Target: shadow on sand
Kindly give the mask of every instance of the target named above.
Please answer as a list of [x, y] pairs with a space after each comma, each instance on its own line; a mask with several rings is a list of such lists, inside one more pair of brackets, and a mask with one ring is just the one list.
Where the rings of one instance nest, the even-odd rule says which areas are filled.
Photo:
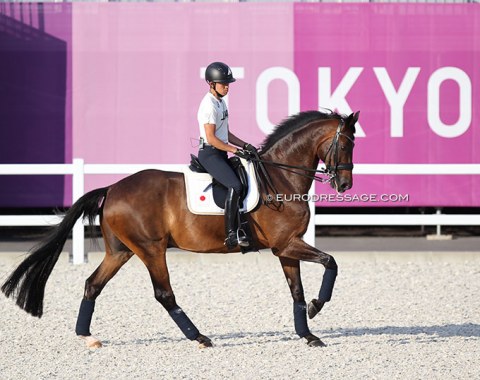
[[459, 337], [480, 338], [480, 325], [471, 323], [467, 323], [465, 324], [453, 324], [426, 326], [388, 326], [372, 328], [365, 327], [357, 328], [351, 328], [332, 330], [322, 334], [322, 338], [333, 338], [343, 336], [358, 336], [371, 335], [376, 336], [381, 335], [404, 336], [423, 336], [425, 335], [433, 339]]
[[[367, 328], [369, 327], [340, 329], [333, 331], [313, 332], [328, 344], [328, 339], [344, 337], [357, 337], [370, 335], [375, 336], [385, 335], [392, 336], [391, 342], [402, 344], [407, 344], [412, 342], [406, 337], [418, 336], [421, 342], [434, 342], [443, 338], [463, 337], [466, 338], [480, 338], [480, 325], [468, 323], [466, 324], [453, 324], [426, 326], [407, 326], [403, 327], [395, 326], [389, 326], [373, 328]], [[286, 329], [282, 330], [265, 332], [247, 332], [227, 334], [212, 334], [208, 336], [217, 347], [227, 347], [246, 346], [300, 340], [293, 331]], [[103, 343], [108, 346], [131, 345], [144, 345], [181, 342], [186, 340], [177, 336], [160, 336], [154, 338], [117, 341], [113, 340], [107, 340]]]

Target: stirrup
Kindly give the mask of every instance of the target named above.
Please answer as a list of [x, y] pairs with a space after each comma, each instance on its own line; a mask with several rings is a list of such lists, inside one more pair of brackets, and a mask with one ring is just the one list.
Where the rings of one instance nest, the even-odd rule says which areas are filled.
[[247, 236], [243, 230], [240, 229], [236, 231], [238, 232], [232, 231], [230, 231], [227, 236], [224, 242], [224, 244], [228, 249], [232, 249], [236, 247], [237, 245], [243, 247], [247, 247], [251, 244]]
[[250, 246], [250, 241], [247, 235], [243, 229], [238, 229], [237, 232], [237, 239], [238, 245], [242, 247], [246, 247]]

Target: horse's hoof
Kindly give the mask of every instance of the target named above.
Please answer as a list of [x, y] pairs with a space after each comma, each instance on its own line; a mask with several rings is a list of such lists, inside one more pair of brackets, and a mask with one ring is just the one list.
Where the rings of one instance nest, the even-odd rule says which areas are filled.
[[308, 346], [311, 347], [326, 347], [326, 344], [324, 343], [319, 339], [317, 340], [313, 340], [307, 343]]
[[204, 342], [199, 344], [199, 349], [201, 349], [213, 347], [213, 346], [212, 342]]
[[206, 348], [213, 347], [213, 344], [209, 338], [205, 336], [201, 335], [198, 336], [196, 340], [199, 342], [199, 348], [201, 349]]
[[309, 334], [304, 337], [307, 341], [307, 345], [310, 347], [325, 347], [326, 345], [316, 336], [312, 334]]
[[312, 299], [310, 303], [308, 305], [307, 312], [308, 310], [308, 315], [309, 319], [313, 319], [321, 310], [323, 307], [325, 303], [326, 302], [322, 302], [315, 299]]
[[79, 336], [83, 341], [84, 339], [87, 348], [91, 348], [95, 349], [100, 348], [102, 347], [102, 343], [96, 338], [90, 335], [91, 336]]

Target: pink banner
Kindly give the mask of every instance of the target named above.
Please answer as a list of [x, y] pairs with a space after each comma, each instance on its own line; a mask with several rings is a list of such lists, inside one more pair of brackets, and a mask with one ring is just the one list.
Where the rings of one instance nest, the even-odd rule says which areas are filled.
[[[301, 83], [302, 110], [320, 107], [335, 108], [347, 113], [361, 109], [360, 125], [354, 157], [355, 163], [480, 163], [480, 151], [473, 148], [480, 137], [478, 127], [479, 109], [473, 105], [478, 103], [480, 83], [478, 68], [480, 63], [480, 42], [478, 30], [480, 15], [478, 7], [468, 5], [424, 4], [295, 4], [295, 71]], [[480, 178], [471, 176], [356, 176], [352, 193], [357, 195], [374, 194], [408, 195], [408, 201], [394, 202], [334, 202], [329, 205], [400, 206], [479, 206], [480, 197], [476, 189], [480, 183]], [[317, 193], [324, 191], [317, 186]], [[330, 202], [319, 202], [326, 206]]]
[[[213, 61], [225, 61], [232, 67], [237, 81], [231, 86], [228, 98], [231, 130], [238, 136], [256, 145], [260, 144], [265, 137], [256, 120], [256, 100], [255, 91], [257, 79], [265, 69], [277, 66], [293, 71], [293, 37], [291, 5], [256, 4], [252, 6], [243, 4], [159, 4], [143, 3], [101, 4], [79, 3], [74, 5], [74, 105], [74, 157], [83, 157], [87, 163], [188, 163], [191, 153], [197, 153], [199, 132], [196, 116], [199, 104], [209, 87], [201, 75], [202, 69]], [[280, 85], [270, 86], [268, 101], [269, 117], [278, 122], [287, 115], [287, 91]], [[115, 177], [87, 178], [86, 185], [88, 189], [109, 184]]]
[[[73, 3], [73, 157], [82, 157], [89, 163], [187, 163], [190, 154], [197, 151], [195, 140], [198, 136], [196, 117], [197, 107], [207, 87], [200, 74], [203, 67], [216, 60], [224, 61], [233, 67], [238, 81], [233, 85], [228, 99], [232, 132], [257, 146], [274, 125], [289, 114], [308, 109], [331, 108], [342, 112], [361, 111], [354, 157], [354, 163], [480, 163], [480, 150], [474, 150], [474, 143], [479, 140], [479, 112], [478, 108], [479, 90], [480, 43], [479, 38], [480, 12], [475, 5], [391, 4], [174, 4], [131, 3], [113, 4]], [[373, 176], [357, 175], [351, 193], [352, 199], [321, 199], [319, 206], [479, 206], [480, 197], [474, 190], [480, 183], [479, 176]], [[87, 190], [111, 183], [115, 177], [87, 178]], [[332, 194], [326, 186], [317, 185], [317, 195]], [[394, 197], [377, 201], [371, 199], [372, 195]], [[404, 198], [394, 201], [396, 195]]]

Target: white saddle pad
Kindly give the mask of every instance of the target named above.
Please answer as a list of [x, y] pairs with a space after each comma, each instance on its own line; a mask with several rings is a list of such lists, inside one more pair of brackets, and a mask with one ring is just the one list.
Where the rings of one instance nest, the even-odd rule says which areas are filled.
[[[187, 203], [189, 211], [195, 214], [202, 215], [224, 215], [224, 209], [217, 206], [214, 200], [212, 187], [210, 185], [212, 181], [212, 176], [207, 173], [199, 173], [191, 171], [187, 166], [183, 172], [185, 180], [187, 199]], [[260, 197], [254, 170], [253, 164], [241, 158], [242, 165], [245, 167], [248, 179], [248, 192], [243, 204], [242, 212], [248, 212], [254, 209], [258, 204]]]

